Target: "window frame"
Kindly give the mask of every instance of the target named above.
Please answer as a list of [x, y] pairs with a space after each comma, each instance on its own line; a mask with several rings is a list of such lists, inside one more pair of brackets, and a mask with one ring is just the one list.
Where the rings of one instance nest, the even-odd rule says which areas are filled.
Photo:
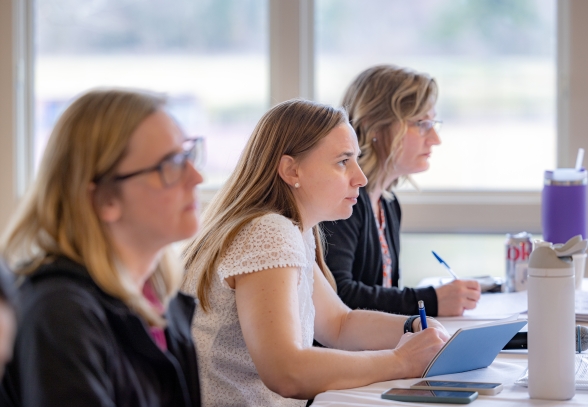
[[[33, 30], [34, 0], [3, 0], [0, 4], [0, 55], [7, 56], [0, 59], [0, 146], [0, 186], [3, 192], [0, 202], [0, 229], [4, 228], [18, 201], [31, 181], [33, 171], [34, 87], [33, 75], [34, 57]], [[509, 191], [444, 190], [440, 191], [399, 191], [397, 195], [403, 206], [403, 232], [476, 233], [501, 233], [524, 230], [534, 233], [541, 233], [540, 216], [541, 192]], [[577, 148], [586, 146], [584, 111], [588, 106], [588, 76], [582, 74], [588, 70], [588, 51], [582, 42], [588, 35], [588, 27], [584, 23], [588, 13], [588, 2], [581, 0], [557, 0], [557, 165], [561, 167], [574, 165]], [[270, 105], [295, 97], [314, 98], [314, 0], [268, 0], [269, 9], [270, 67]], [[202, 189], [199, 194], [205, 205], [213, 195], [216, 189]]]

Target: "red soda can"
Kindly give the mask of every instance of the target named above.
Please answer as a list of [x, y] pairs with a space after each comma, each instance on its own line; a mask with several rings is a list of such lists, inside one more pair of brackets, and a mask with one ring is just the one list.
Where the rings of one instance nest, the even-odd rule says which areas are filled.
[[512, 292], [525, 291], [527, 288], [527, 272], [529, 259], [532, 249], [532, 234], [525, 232], [521, 232], [516, 234], [506, 234], [506, 277], [505, 292]]

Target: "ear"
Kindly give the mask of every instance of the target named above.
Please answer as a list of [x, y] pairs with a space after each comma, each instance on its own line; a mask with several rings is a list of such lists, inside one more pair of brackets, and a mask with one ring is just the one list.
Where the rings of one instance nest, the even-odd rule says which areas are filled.
[[100, 220], [105, 223], [113, 223], [119, 220], [122, 214], [122, 206], [119, 198], [118, 198], [110, 191], [106, 190], [108, 187], [103, 187], [99, 188], [93, 181], [88, 186], [88, 191], [89, 197]]
[[292, 187], [298, 182], [298, 164], [296, 160], [292, 157], [288, 155], [283, 155], [280, 160], [278, 171], [279, 175], [286, 183]]

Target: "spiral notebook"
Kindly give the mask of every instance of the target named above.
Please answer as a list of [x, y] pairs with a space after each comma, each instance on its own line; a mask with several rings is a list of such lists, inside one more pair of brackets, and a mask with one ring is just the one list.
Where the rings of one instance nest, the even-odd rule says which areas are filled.
[[522, 328], [526, 325], [527, 321], [507, 319], [458, 329], [451, 337], [432, 360], [422, 375], [423, 378], [439, 375], [457, 373], [486, 367], [490, 365], [509, 340]]

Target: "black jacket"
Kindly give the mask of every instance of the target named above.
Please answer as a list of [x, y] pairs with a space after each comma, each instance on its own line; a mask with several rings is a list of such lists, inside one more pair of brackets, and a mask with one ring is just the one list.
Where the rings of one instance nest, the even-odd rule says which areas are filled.
[[386, 220], [386, 237], [392, 262], [392, 288], [382, 287], [382, 274], [383, 260], [377, 225], [366, 188], [361, 188], [357, 203], [350, 218], [333, 222], [324, 222], [323, 227], [327, 244], [326, 251], [326, 263], [335, 277], [339, 296], [352, 309], [368, 309], [408, 315], [418, 313], [418, 300], [424, 300], [428, 315], [437, 316], [438, 310], [436, 291], [431, 287], [415, 289], [408, 288], [398, 289], [399, 276], [400, 228], [401, 212], [399, 204], [396, 198], [389, 200], [381, 198]]
[[0, 390], [0, 406], [87, 406], [139, 406], [143, 407], [170, 406], [200, 406], [200, 393], [196, 354], [190, 330], [196, 300], [181, 293], [170, 302], [166, 315], [167, 325], [165, 330], [168, 352], [162, 351], [153, 340], [145, 323], [121, 301], [106, 294], [95, 284], [84, 267], [62, 256], [41, 267], [28, 277], [19, 289], [20, 307], [19, 323], [13, 361], [8, 365]]

